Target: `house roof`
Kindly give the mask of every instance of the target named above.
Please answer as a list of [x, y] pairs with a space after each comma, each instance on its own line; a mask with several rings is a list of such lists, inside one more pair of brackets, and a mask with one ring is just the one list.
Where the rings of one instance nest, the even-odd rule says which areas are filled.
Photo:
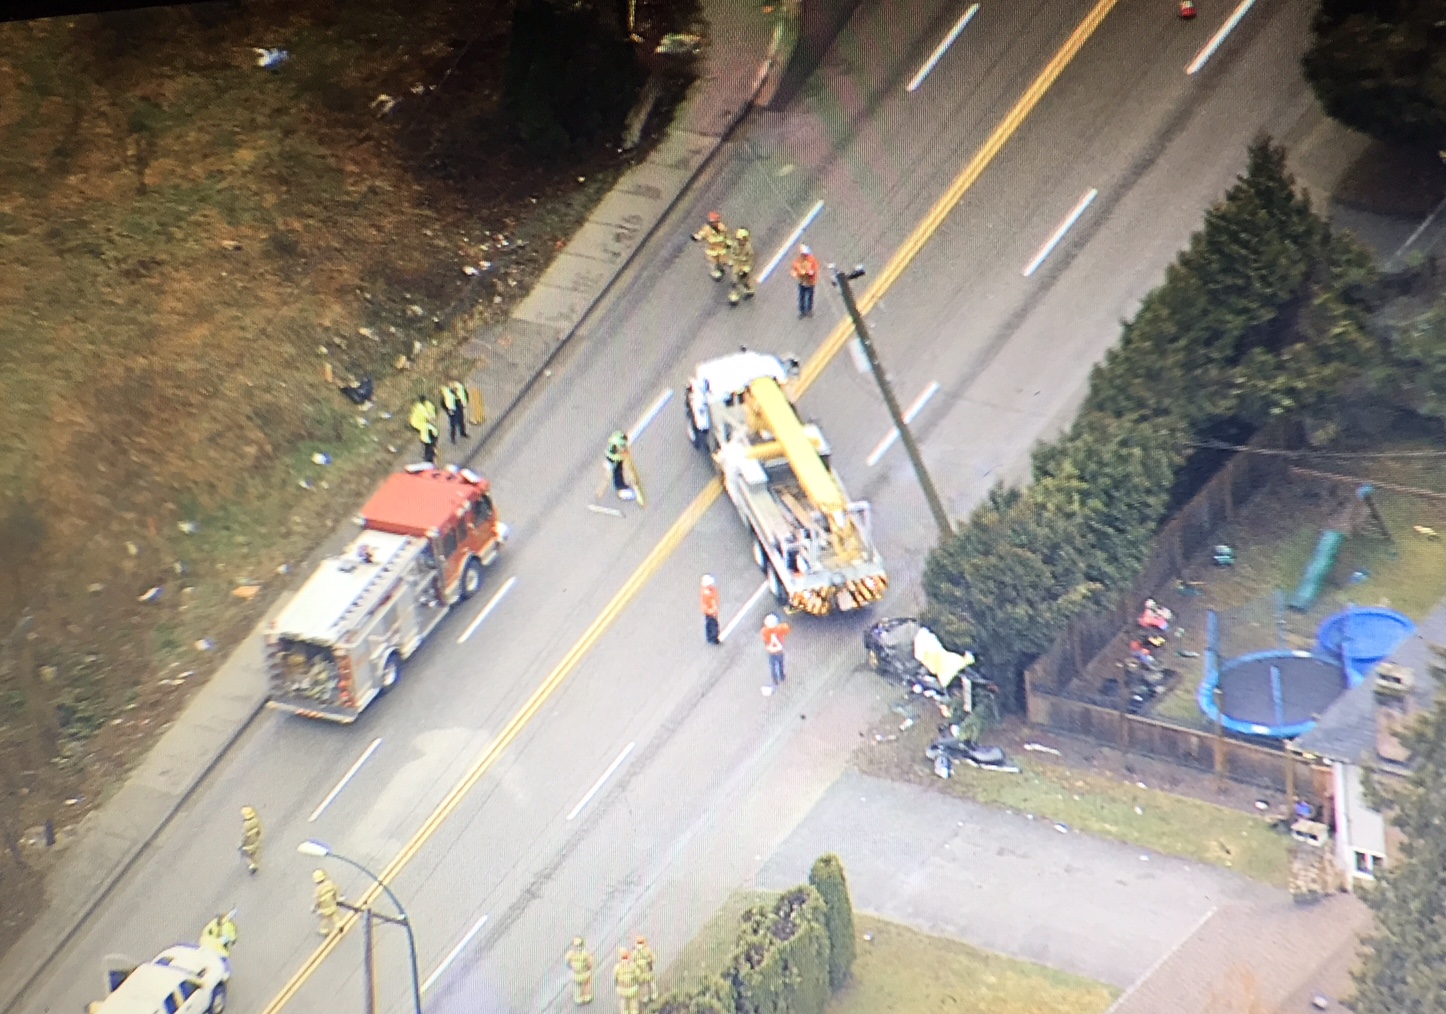
[[[1377, 706], [1374, 678], [1368, 677], [1361, 684], [1341, 695], [1324, 711], [1315, 727], [1292, 742], [1291, 750], [1331, 760], [1373, 767], [1387, 765], [1377, 754]], [[1416, 632], [1400, 644], [1387, 660], [1412, 670], [1415, 676], [1411, 692], [1413, 704], [1420, 710], [1430, 709], [1434, 697], [1435, 683], [1429, 668], [1430, 652], [1428, 644], [1446, 644], [1446, 600], [1438, 604], [1419, 625]]]

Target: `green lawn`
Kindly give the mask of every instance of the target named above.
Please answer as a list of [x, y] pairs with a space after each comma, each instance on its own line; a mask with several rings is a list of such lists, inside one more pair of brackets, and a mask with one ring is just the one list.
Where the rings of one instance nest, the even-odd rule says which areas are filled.
[[[856, 913], [858, 952], [852, 981], [832, 1001], [827, 1014], [1096, 1014], [1112, 1003], [1118, 992], [1110, 986], [1027, 962], [987, 952], [953, 940], [928, 935], [882, 919]], [[768, 892], [740, 891], [731, 896], [703, 929], [663, 971], [660, 983], [665, 989], [690, 982], [720, 967], [731, 949], [740, 915], [746, 908], [774, 896]]]
[[1110, 986], [1027, 962], [984, 951], [957, 941], [931, 936], [890, 921], [858, 915], [855, 922], [860, 937], [852, 982], [836, 995], [827, 1014], [1071, 1014], [1096, 1014], [1107, 1009], [1119, 992]]
[[1037, 819], [1063, 823], [1071, 829], [1194, 860], [1212, 863], [1276, 886], [1286, 887], [1288, 874], [1288, 840], [1258, 816], [1206, 802], [1024, 758], [1014, 759], [1024, 770], [1013, 775], [964, 767], [956, 768], [950, 780], [939, 784], [978, 801], [1033, 815]]

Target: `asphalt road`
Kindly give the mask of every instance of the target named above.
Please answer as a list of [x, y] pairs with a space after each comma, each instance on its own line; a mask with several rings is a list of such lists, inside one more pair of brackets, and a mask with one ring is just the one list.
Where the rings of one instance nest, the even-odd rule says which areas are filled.
[[[751, 118], [480, 462], [516, 535], [480, 598], [449, 620], [410, 664], [403, 685], [348, 728], [264, 714], [42, 979], [22, 1009], [73, 1013], [99, 994], [101, 956], [118, 951], [144, 958], [233, 904], [240, 907], [233, 1010], [262, 1011], [319, 943], [310, 909], [310, 861], [293, 850], [310, 836], [377, 870], [388, 864], [591, 627], [591, 648], [394, 880], [416, 926], [422, 977], [429, 978], [476, 928], [427, 990], [429, 1010], [560, 1010], [563, 949], [581, 931], [603, 952], [642, 928], [667, 947], [682, 943], [712, 903], [751, 874], [833, 778], [879, 703], [872, 677], [855, 673], [861, 618], [795, 622], [788, 689], [766, 700], [757, 602], [720, 649], [703, 645], [695, 605], [698, 574], [718, 575], [729, 620], [760, 584], [743, 531], [726, 503], [715, 504], [618, 608], [607, 607], [709, 480], [709, 467], [684, 440], [679, 395], [693, 362], [744, 345], [808, 356], [842, 317], [837, 295], [821, 288], [815, 318], [797, 322], [785, 262], [750, 305], [730, 311], [686, 236], [713, 206], [751, 229], [763, 265], [818, 199], [825, 205], [806, 235], [821, 259], [883, 267], [1092, 7], [1084, 0], [987, 3], [916, 92], [903, 88], [965, 6], [931, 0], [910, 5], [866, 3], [792, 108]], [[1296, 69], [1310, 4], [1260, 0], [1197, 76], [1183, 70], [1230, 13], [1207, 4], [1198, 22], [1183, 25], [1163, 0], [1121, 0], [871, 314], [881, 352], [906, 404], [933, 382], [940, 386], [916, 420], [927, 458], [953, 513], [964, 514], [999, 477], [1020, 474], [1030, 445], [1067, 421], [1095, 360], [1243, 163], [1245, 144], [1263, 128], [1287, 141], [1315, 111]], [[935, 532], [899, 447], [868, 464], [889, 423], [876, 390], [842, 353], [802, 400], [824, 426], [850, 493], [870, 499], [895, 588], [879, 614], [914, 608], [919, 570]], [[666, 390], [675, 393], [635, 445], [650, 504], [618, 518], [590, 512], [606, 434], [635, 423]], [[360, 1006], [359, 934], [351, 933], [300, 987], [285, 1009], [320, 1012]], [[407, 1010], [405, 951], [394, 928], [380, 928], [382, 1009]], [[268, 830], [261, 874], [247, 878], [235, 853], [243, 803], [258, 807]], [[1089, 191], [1098, 193], [1032, 276], [1023, 269]], [[464, 643], [459, 638], [507, 578], [517, 582]], [[382, 742], [324, 810], [317, 808], [375, 739]], [[360, 894], [364, 879], [333, 865], [346, 895]]]

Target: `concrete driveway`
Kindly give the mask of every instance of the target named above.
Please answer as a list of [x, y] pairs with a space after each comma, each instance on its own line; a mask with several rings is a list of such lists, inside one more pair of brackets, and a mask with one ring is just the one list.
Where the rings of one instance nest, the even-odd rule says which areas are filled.
[[1277, 903], [1285, 894], [1223, 870], [1056, 828], [1054, 823], [973, 803], [915, 786], [878, 779], [851, 771], [841, 776], [760, 870], [758, 886], [776, 890], [802, 881], [815, 857], [831, 850], [843, 859], [857, 908], [916, 928], [1129, 989], [1169, 956], [1225, 906]]

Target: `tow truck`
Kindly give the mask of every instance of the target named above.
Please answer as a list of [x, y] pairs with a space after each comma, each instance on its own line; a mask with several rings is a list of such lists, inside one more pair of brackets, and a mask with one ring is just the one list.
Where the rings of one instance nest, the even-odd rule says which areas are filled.
[[871, 506], [865, 501], [851, 501], [830, 463], [831, 449], [818, 425], [801, 421], [785, 389], [800, 369], [797, 360], [745, 349], [698, 365], [688, 385], [685, 403], [689, 439], [696, 448], [709, 454], [723, 482], [724, 488], [753, 540], [753, 554], [776, 601], [789, 611], [819, 615], [862, 608], [880, 600], [888, 586], [888, 575], [871, 535]]
[[497, 516], [487, 480], [468, 469], [419, 464], [389, 476], [359, 513], [361, 532], [339, 556], [325, 560], [269, 626], [265, 637], [269, 704], [303, 716], [352, 723], [373, 700], [399, 682], [404, 664], [452, 607], [476, 594], [509, 533]]

